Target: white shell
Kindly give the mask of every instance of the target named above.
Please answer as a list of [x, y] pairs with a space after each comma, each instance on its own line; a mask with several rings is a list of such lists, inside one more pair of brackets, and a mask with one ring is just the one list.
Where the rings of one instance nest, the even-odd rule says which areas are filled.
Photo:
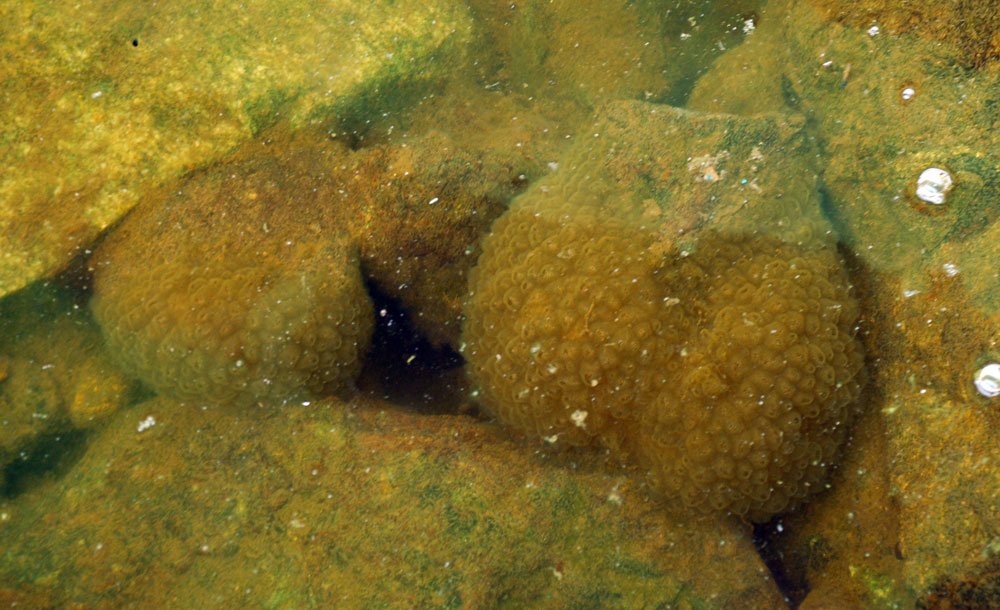
[[988, 398], [992, 398], [1000, 396], [1000, 364], [996, 363], [990, 363], [983, 367], [977, 372], [974, 380], [974, 384], [979, 393]]
[[940, 168], [932, 167], [923, 171], [920, 175], [917, 182], [916, 193], [917, 198], [925, 202], [936, 205], [940, 205], [944, 203], [946, 193], [951, 190], [953, 183], [951, 176], [946, 170]]

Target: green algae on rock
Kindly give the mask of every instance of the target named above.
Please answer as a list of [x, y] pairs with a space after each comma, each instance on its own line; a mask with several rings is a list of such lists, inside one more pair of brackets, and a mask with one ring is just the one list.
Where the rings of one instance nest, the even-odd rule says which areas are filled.
[[[784, 607], [781, 595], [754, 549], [749, 534], [723, 523], [675, 522], [648, 501], [643, 485], [595, 455], [567, 458], [525, 449], [497, 427], [463, 416], [425, 416], [362, 398], [350, 405], [332, 400], [250, 413], [223, 409], [190, 409], [159, 397], [119, 413], [88, 445], [87, 450], [62, 480], [30, 490], [13, 502], [0, 498], [3, 560], [0, 564], [0, 591], [30, 608], [46, 598], [51, 606], [199, 607], [208, 599], [220, 607], [256, 607], [282, 600], [286, 605], [347, 608], [398, 607], [501, 608]], [[139, 423], [151, 417], [156, 423], [140, 430]]]
[[[745, 35], [744, 19], [759, 7], [761, 0], [727, 0], [719, 2], [680, 2], [666, 9], [656, 0], [615, 3], [586, 1], [573, 3], [537, 2], [510, 5], [484, 0], [471, 0], [470, 5], [492, 52], [479, 58], [482, 66], [494, 70], [489, 77], [499, 86], [526, 93], [545, 106], [555, 102], [559, 115], [581, 122], [600, 104], [618, 99], [637, 99], [678, 104], [685, 98], [692, 82], [711, 60], [727, 48], [739, 44]], [[584, 44], [585, 40], [601, 41], [597, 44]]]
[[[811, 118], [810, 130], [820, 144], [825, 160], [821, 169], [827, 208], [843, 242], [872, 270], [910, 275], [907, 289], [921, 289], [927, 278], [921, 263], [924, 254], [950, 241], [969, 239], [997, 219], [992, 203], [1000, 197], [1000, 118], [995, 93], [1000, 84], [998, 70], [968, 71], [956, 67], [959, 54], [954, 46], [930, 42], [913, 35], [868, 34], [864, 28], [847, 28], [830, 22], [814, 2], [771, 1], [766, 4], [758, 29], [744, 44], [723, 55], [695, 86], [688, 104], [693, 110], [751, 115], [790, 108]], [[929, 214], [915, 195], [920, 174], [931, 167], [947, 167], [955, 182], [945, 204]], [[912, 89], [911, 98], [903, 99], [905, 89]], [[923, 4], [921, 11], [938, 10]]]
[[[874, 395], [851, 449], [855, 459], [845, 464], [831, 494], [784, 522], [785, 540], [772, 539], [790, 580], [812, 589], [801, 607], [829, 607], [829, 600], [846, 594], [861, 606], [904, 607], [944, 597], [935, 583], [960, 580], [990, 591], [990, 582], [976, 582], [976, 574], [991, 573], [1000, 518], [995, 507], [997, 472], [996, 410], [974, 391], [971, 380], [982, 358], [995, 353], [1000, 308], [996, 287], [997, 200], [1000, 196], [1000, 167], [996, 94], [999, 76], [995, 57], [974, 71], [960, 66], [977, 63], [965, 42], [991, 43], [973, 30], [984, 22], [956, 24], [955, 17], [988, 9], [989, 3], [878, 5], [851, 0], [830, 11], [828, 3], [769, 1], [756, 31], [744, 45], [722, 56], [694, 89], [690, 105], [699, 110], [749, 114], [791, 106], [813, 119], [810, 130], [824, 149], [825, 206], [853, 258], [853, 267], [868, 286], [862, 292], [864, 339], [873, 363]], [[944, 205], [930, 213], [912, 206], [917, 177], [929, 167], [946, 167], [956, 181]], [[814, 562], [817, 540], [822, 540], [828, 559]]]
[[99, 329], [74, 300], [72, 292], [49, 282], [38, 282], [0, 301], [0, 494], [13, 494], [20, 486], [22, 476], [55, 466], [62, 449], [74, 443], [82, 431], [97, 427], [135, 396], [136, 387], [112, 363], [110, 356], [104, 349]]
[[559, 170], [530, 189], [495, 224], [471, 278], [463, 347], [486, 410], [522, 433], [575, 445], [602, 444], [648, 469], [660, 493], [698, 511], [730, 512], [759, 521], [793, 508], [823, 487], [827, 471], [833, 466], [854, 417], [864, 376], [860, 346], [853, 333], [858, 311], [828, 227], [820, 214], [814, 176], [807, 165], [809, 147], [798, 131], [776, 118], [754, 119], [696, 114], [657, 105], [621, 102], [603, 109]]
[[980, 68], [994, 64], [1000, 59], [1000, 38], [995, 34], [1000, 28], [1000, 3], [995, 0], [962, 1], [943, 3], [924, 0], [904, 3], [888, 3], [875, 0], [808, 0], [814, 5], [831, 21], [843, 23], [860, 30], [868, 30], [873, 26], [877, 28], [871, 35], [890, 35], [910, 34], [931, 40], [940, 45], [948, 45], [958, 49], [962, 64], [967, 67]]
[[0, 296], [61, 268], [148, 192], [194, 168], [212, 162], [279, 119], [296, 125], [321, 123], [335, 130], [365, 129], [369, 121], [411, 103], [440, 84], [466, 59], [465, 49], [471, 38], [471, 19], [464, 5], [446, 2], [379, 1], [360, 4], [343, 0], [238, 5], [212, 0], [194, 0], [139, 6], [99, 0], [70, 8], [36, 1], [0, 6], [0, 46], [8, 68], [4, 73], [4, 103], [0, 112], [1, 159], [6, 170], [0, 180]]

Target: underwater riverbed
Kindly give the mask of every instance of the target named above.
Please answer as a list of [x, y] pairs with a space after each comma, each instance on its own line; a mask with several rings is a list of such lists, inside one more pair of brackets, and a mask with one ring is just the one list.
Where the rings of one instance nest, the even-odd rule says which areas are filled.
[[245, 5], [199, 0], [140, 6], [97, 0], [68, 7], [33, 1], [2, 6], [4, 75], [0, 211], [0, 605], [28, 608], [209, 607], [313, 608], [988, 608], [1000, 606], [1000, 446], [1000, 156], [1000, 2], [943, 5], [814, 0], [569, 2], [287, 0]]

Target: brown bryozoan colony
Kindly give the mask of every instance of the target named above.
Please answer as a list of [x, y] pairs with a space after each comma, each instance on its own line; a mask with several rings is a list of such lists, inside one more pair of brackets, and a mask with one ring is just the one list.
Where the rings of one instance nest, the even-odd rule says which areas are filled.
[[122, 367], [162, 394], [202, 404], [246, 405], [276, 403], [337, 391], [353, 382], [369, 344], [373, 325], [372, 305], [362, 281], [356, 250], [342, 233], [331, 208], [337, 197], [338, 182], [294, 160], [257, 156], [197, 172], [161, 199], [157, 197], [136, 209], [99, 247], [92, 260], [95, 274], [92, 307], [110, 350]]
[[858, 311], [839, 257], [832, 248], [791, 245], [772, 238], [703, 234], [693, 250], [661, 254], [651, 238], [606, 219], [550, 215], [516, 207], [496, 221], [472, 276], [463, 337], [465, 353], [484, 408], [506, 424], [522, 432], [557, 443], [604, 446], [646, 469], [663, 497], [700, 512], [729, 512], [757, 522], [791, 509], [822, 488], [854, 418], [864, 378], [862, 352], [854, 331]]

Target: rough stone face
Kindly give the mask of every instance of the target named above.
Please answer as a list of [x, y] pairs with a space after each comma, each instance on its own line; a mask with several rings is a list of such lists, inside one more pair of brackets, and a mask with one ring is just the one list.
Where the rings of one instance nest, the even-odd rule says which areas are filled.
[[65, 11], [36, 1], [1, 8], [0, 53], [7, 59], [0, 116], [0, 162], [4, 167], [0, 188], [0, 296], [17, 289], [36, 278], [57, 271], [154, 188], [219, 158], [280, 119], [293, 125], [321, 123], [336, 131], [369, 128], [372, 121], [420, 98], [461, 66], [471, 34], [470, 15], [463, 5], [445, 2], [371, 2], [360, 5], [342, 0], [237, 6], [226, 2], [195, 0], [143, 6], [95, 0]]
[[1000, 39], [995, 35], [1000, 27], [1000, 4], [994, 0], [961, 0], [945, 3], [922, 0], [905, 4], [885, 3], [872, 0], [812, 0], [827, 19], [859, 29], [866, 30], [874, 25], [878, 26], [880, 34], [895, 36], [909, 34], [959, 48], [963, 65], [970, 67], [981, 67], [993, 64], [1000, 58]]
[[[829, 245], [806, 185], [810, 184], [807, 169], [782, 176], [778, 167], [794, 168], [796, 160], [765, 160], [790, 143], [773, 122], [696, 115], [653, 105], [623, 104], [609, 106], [595, 122], [593, 145], [584, 133], [580, 151], [571, 155], [567, 168], [528, 191], [496, 222], [472, 275], [463, 337], [473, 379], [481, 388], [483, 406], [502, 422], [530, 436], [577, 445], [602, 444], [643, 465], [662, 494], [700, 512], [729, 512], [758, 521], [789, 509], [820, 490], [853, 421], [864, 376], [860, 346], [854, 336], [857, 307], [839, 256]], [[683, 167], [677, 157], [688, 160], [686, 172], [657, 181], [632, 182], [624, 178], [633, 167]], [[639, 134], [665, 134], [674, 151], [664, 159]], [[758, 198], [749, 202], [742, 190], [751, 183]], [[632, 199], [645, 193], [654, 195], [636, 207]], [[685, 245], [673, 237], [680, 222]]]
[[256, 606], [276, 603], [345, 608], [396, 607], [638, 608], [659, 606], [785, 608], [768, 571], [756, 555], [748, 531], [722, 523], [676, 522], [648, 499], [645, 487], [598, 456], [549, 455], [512, 442], [503, 430], [466, 416], [422, 415], [363, 399], [350, 405], [333, 400], [253, 412], [192, 408], [159, 398], [118, 414], [88, 445], [85, 453], [61, 480], [31, 489], [14, 502], [0, 498], [0, 533], [4, 541], [0, 571], [0, 598], [26, 606]]
[[[809, 2], [790, 3], [774, 0], [762, 9], [757, 30], [741, 46], [722, 56], [694, 88], [688, 106], [694, 110], [752, 115], [781, 110], [804, 114], [814, 122], [809, 129], [822, 145], [825, 159], [821, 171], [830, 218], [841, 240], [873, 271], [907, 277], [906, 290], [922, 290], [926, 284], [925, 257], [945, 244], [972, 239], [998, 219], [992, 203], [1000, 198], [999, 113], [995, 97], [1000, 75], [994, 68], [968, 72], [955, 67], [961, 56], [954, 46], [926, 41], [917, 34], [924, 26], [899, 35], [884, 31], [872, 37], [864, 27], [848, 27], [827, 21], [825, 13]], [[924, 206], [915, 194], [918, 177], [931, 166], [949, 170], [955, 185], [941, 206]], [[915, 12], [949, 11], [961, 5], [916, 4]], [[902, 97], [905, 89], [913, 90], [910, 99]]]

